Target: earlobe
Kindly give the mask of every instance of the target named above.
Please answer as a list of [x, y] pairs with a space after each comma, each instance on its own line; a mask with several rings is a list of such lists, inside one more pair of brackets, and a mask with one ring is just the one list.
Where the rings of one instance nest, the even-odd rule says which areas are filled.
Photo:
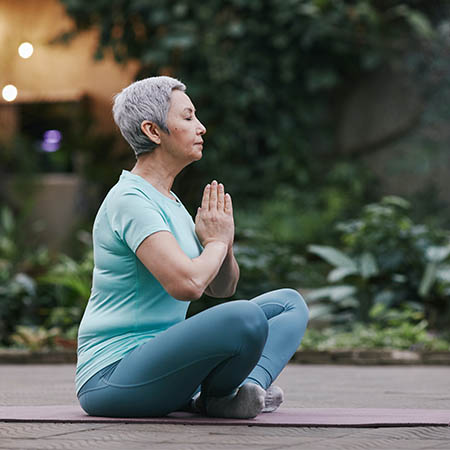
[[141, 131], [154, 143], [158, 145], [161, 143], [160, 135], [158, 127], [153, 123], [147, 120], [146, 120], [141, 123]]

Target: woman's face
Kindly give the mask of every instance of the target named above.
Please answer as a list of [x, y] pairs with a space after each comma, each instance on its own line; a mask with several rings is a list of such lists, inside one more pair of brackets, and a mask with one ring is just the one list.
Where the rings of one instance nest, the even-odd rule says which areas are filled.
[[202, 135], [206, 133], [206, 129], [198, 119], [195, 114], [195, 109], [189, 97], [183, 92], [179, 90], [173, 90], [167, 118], [167, 126], [169, 130], [169, 134], [161, 133], [161, 146], [177, 158], [183, 159], [188, 163], [201, 159], [202, 155], [203, 143]]

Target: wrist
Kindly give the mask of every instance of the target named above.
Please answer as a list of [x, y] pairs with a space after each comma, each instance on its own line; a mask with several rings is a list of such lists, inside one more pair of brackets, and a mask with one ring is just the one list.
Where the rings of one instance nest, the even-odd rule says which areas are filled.
[[206, 241], [203, 245], [204, 248], [209, 247], [220, 247], [224, 249], [228, 252], [228, 244], [220, 240], [208, 240], [210, 241]]

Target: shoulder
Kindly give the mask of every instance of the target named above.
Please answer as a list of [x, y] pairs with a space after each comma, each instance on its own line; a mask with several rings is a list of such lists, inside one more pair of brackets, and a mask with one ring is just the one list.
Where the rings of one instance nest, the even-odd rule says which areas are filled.
[[140, 186], [126, 180], [124, 181], [120, 181], [110, 190], [105, 199], [108, 209], [125, 209], [136, 208], [140, 205], [157, 209], [161, 209], [161, 207], [152, 195]]

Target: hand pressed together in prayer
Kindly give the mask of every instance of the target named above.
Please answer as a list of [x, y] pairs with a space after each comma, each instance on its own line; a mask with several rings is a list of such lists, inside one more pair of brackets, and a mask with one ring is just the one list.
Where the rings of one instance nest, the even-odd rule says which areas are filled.
[[205, 247], [209, 242], [218, 241], [225, 243], [229, 249], [232, 247], [234, 239], [234, 224], [232, 203], [231, 196], [225, 192], [223, 184], [214, 180], [212, 183], [207, 185], [204, 190], [201, 205], [198, 209], [195, 219], [195, 231], [200, 240], [201, 244]]

